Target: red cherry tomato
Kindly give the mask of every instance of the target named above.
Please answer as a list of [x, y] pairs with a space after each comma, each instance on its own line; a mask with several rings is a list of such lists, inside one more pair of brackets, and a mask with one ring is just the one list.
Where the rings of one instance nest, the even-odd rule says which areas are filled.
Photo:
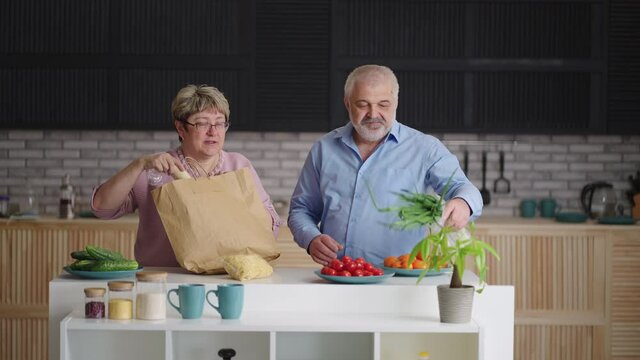
[[360, 277], [364, 276], [364, 271], [360, 269], [358, 269], [353, 272], [353, 276]]
[[371, 272], [374, 267], [373, 264], [369, 263], [365, 263], [363, 266], [363, 270]]
[[352, 275], [349, 271], [345, 270], [341, 271], [336, 275], [338, 276], [351, 277]]
[[364, 258], [360, 257], [359, 257], [355, 259], [355, 262], [363, 264], [367, 261]]
[[358, 265], [354, 262], [350, 262], [344, 264], [343, 270], [346, 270], [350, 272], [350, 273], [354, 273], [358, 268]]
[[375, 276], [380, 276], [384, 275], [384, 271], [381, 269], [379, 268], [375, 268], [371, 270], [372, 275]]
[[369, 271], [363, 270], [363, 276], [367, 277], [368, 276], [372, 276], [372, 273]]
[[344, 264], [345, 262], [345, 264], [353, 261], [353, 259], [349, 256], [346, 255], [341, 259]]
[[343, 270], [343, 264], [340, 260], [336, 259], [332, 259], [329, 265], [330, 269], [331, 268], [338, 272]]

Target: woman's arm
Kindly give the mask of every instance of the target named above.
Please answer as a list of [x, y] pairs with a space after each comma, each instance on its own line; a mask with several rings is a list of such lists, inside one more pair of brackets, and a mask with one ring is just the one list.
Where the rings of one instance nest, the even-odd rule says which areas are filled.
[[160, 172], [167, 172], [171, 174], [178, 171], [185, 171], [179, 160], [175, 158], [168, 153], [161, 153], [144, 156], [134, 160], [128, 166], [121, 170], [103, 184], [97, 189], [93, 199], [93, 206], [97, 209], [115, 209], [120, 207], [127, 198], [128, 195], [143, 170], [154, 169]]

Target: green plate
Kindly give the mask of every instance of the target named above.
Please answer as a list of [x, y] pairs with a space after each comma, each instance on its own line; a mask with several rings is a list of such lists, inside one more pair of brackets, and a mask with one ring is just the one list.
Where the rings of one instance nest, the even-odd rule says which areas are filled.
[[[382, 267], [385, 271], [394, 271], [398, 277], [399, 276], [418, 277], [424, 271], [420, 269], [408, 269], [396, 268], [386, 267]], [[436, 276], [444, 274], [449, 274], [454, 270], [450, 267], [446, 268], [438, 270], [440, 271], [432, 270], [428, 271], [425, 276]]]
[[556, 216], [556, 221], [560, 222], [571, 223], [581, 223], [586, 222], [586, 221], [588, 217], [586, 214], [577, 212], [566, 212], [562, 213], [558, 213]]
[[395, 271], [389, 271], [385, 269], [384, 271], [384, 275], [378, 276], [366, 276], [358, 277], [350, 276], [352, 277], [344, 276], [331, 276], [322, 274], [320, 270], [315, 270], [314, 273], [321, 278], [331, 282], [351, 284], [365, 284], [378, 283], [395, 275]]
[[628, 216], [609, 216], [607, 217], [602, 217], [598, 219], [598, 223], [603, 224], [625, 225], [631, 225], [635, 224], [635, 220], [632, 217]]
[[143, 267], [139, 267], [139, 268], [135, 270], [119, 271], [85, 271], [73, 270], [66, 266], [63, 269], [68, 273], [75, 276], [82, 278], [91, 279], [112, 279], [132, 277], [134, 276], [136, 272], [143, 270]]

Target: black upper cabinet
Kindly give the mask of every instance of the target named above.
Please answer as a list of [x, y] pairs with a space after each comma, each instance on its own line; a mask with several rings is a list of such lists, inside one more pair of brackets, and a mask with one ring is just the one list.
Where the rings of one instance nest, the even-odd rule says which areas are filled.
[[329, 94], [330, 14], [329, 0], [258, 0], [256, 8], [256, 53], [255, 67], [256, 81], [254, 130], [279, 131], [326, 131], [329, 127]]
[[6, 0], [0, 6], [0, 128], [125, 129], [171, 129], [170, 102], [179, 88], [189, 83], [214, 85], [224, 92], [231, 104], [231, 121], [235, 130], [260, 131], [327, 131], [349, 121], [342, 101], [345, 76], [356, 66], [369, 63], [389, 65], [400, 79], [399, 121], [427, 132], [639, 134], [640, 126], [640, 2], [624, 0], [568, 0], [564, 1], [484, 0], [453, 1], [437, 0], [82, 0]]
[[[376, 63], [388, 65], [396, 72], [400, 85], [398, 120], [424, 131], [447, 131], [509, 133], [517, 132], [540, 133], [597, 133], [605, 130], [603, 83], [605, 65], [603, 48], [602, 5], [592, 1], [579, 2], [471, 1], [466, 2], [428, 1], [399, 2], [391, 0], [343, 0], [335, 2], [334, 13], [342, 14], [332, 24], [339, 30], [333, 40], [334, 67], [342, 71], [333, 81], [343, 78], [348, 70], [363, 63]], [[342, 100], [333, 93], [334, 117], [346, 116], [337, 104]]]

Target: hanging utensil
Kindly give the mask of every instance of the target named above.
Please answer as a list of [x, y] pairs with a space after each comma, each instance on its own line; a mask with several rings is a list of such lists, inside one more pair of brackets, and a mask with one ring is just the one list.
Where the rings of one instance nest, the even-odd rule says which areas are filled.
[[487, 160], [487, 156], [486, 151], [482, 151], [482, 187], [480, 191], [481, 195], [484, 205], [489, 205], [491, 200], [490, 193], [489, 191], [486, 187], [486, 174]]
[[510, 192], [510, 181], [504, 177], [504, 151], [500, 151], [499, 156], [499, 167], [500, 173], [499, 177], [494, 182], [494, 193], [498, 193], [505, 194]]

